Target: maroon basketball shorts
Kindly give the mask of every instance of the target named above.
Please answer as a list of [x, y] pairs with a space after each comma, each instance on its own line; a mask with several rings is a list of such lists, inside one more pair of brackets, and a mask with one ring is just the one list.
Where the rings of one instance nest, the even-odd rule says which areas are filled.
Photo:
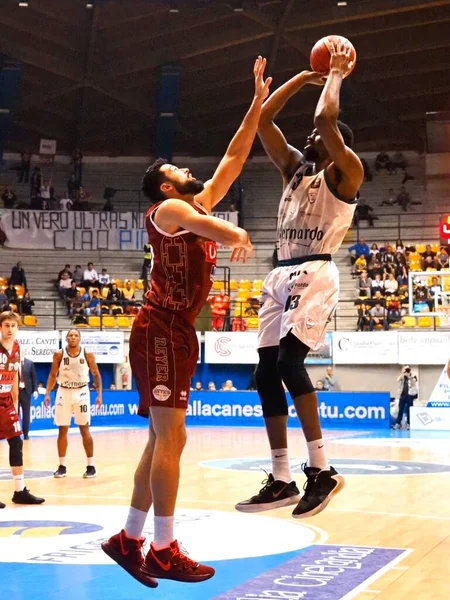
[[0, 398], [0, 439], [10, 439], [21, 435], [22, 431], [20, 421], [11, 396]]
[[142, 416], [149, 416], [149, 406], [156, 406], [186, 409], [188, 404], [190, 381], [195, 372], [198, 359], [199, 349], [195, 328], [175, 313], [158, 309], [149, 305], [144, 304], [134, 322], [130, 338], [130, 363], [140, 397], [138, 414]]

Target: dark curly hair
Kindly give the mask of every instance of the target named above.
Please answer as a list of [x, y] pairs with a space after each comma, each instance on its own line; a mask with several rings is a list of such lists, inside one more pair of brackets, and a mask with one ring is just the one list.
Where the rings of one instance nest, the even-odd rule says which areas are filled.
[[142, 180], [142, 184], [141, 188], [146, 198], [148, 198], [153, 204], [161, 201], [165, 199], [165, 195], [160, 188], [161, 184], [167, 179], [163, 172], [160, 170], [163, 165], [169, 162], [163, 158], [158, 158], [149, 166]]
[[350, 127], [341, 121], [338, 120], [337, 123], [338, 128], [343, 138], [344, 142], [347, 147], [352, 148], [354, 143], [354, 136], [353, 132]]

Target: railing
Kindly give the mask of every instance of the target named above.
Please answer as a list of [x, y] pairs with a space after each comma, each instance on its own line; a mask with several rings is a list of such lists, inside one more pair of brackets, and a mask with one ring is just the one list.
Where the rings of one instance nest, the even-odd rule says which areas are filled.
[[[376, 235], [378, 227], [387, 230], [392, 231], [391, 240], [402, 239], [403, 235], [408, 238], [420, 239], [424, 241], [436, 241], [439, 237], [439, 224], [444, 216], [448, 215], [450, 213], [434, 212], [426, 212], [426, 218], [436, 216], [435, 222], [436, 232], [433, 236], [422, 232], [425, 226], [432, 227], [434, 224], [428, 224], [423, 222], [423, 216], [418, 213], [400, 213], [385, 215], [381, 215], [382, 218], [386, 217], [387, 222], [377, 225], [372, 228], [368, 229], [368, 222], [364, 219], [360, 219], [357, 225], [353, 225], [351, 229], [359, 239], [360, 235], [367, 241], [380, 242], [379, 236]], [[258, 242], [274, 243], [276, 238], [277, 224], [277, 217], [251, 217], [253, 220], [258, 219], [258, 226], [252, 227], [248, 226], [244, 219], [243, 227], [246, 227], [250, 232], [267, 233], [267, 238], [262, 239], [261, 235], [258, 236]], [[382, 235], [383, 239], [390, 236], [384, 232]], [[411, 230], [417, 231], [417, 234], [411, 234]], [[422, 222], [417, 222], [418, 218], [422, 218]], [[362, 224], [367, 225], [362, 228]], [[373, 235], [369, 234], [373, 230]], [[405, 234], [406, 229], [409, 231]]]

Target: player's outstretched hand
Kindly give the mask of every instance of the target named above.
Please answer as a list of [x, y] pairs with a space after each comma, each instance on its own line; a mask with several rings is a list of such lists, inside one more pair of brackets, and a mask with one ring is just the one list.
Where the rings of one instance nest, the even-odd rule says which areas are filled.
[[102, 406], [102, 396], [99, 394], [97, 394], [96, 402], [95, 403], [98, 408]]
[[231, 255], [230, 260], [230, 262], [241, 262], [245, 264], [246, 263], [248, 258], [254, 258], [255, 254], [253, 249], [249, 250], [245, 248], [234, 248]]
[[255, 81], [255, 98], [262, 102], [268, 97], [269, 93], [269, 88], [272, 81], [272, 77], [268, 77], [264, 82], [264, 73], [267, 61], [267, 60], [259, 55], [255, 62], [254, 69], [253, 69]]
[[341, 42], [340, 40], [335, 43], [327, 37], [327, 46], [329, 50], [331, 56], [330, 61], [330, 72], [332, 69], [341, 71], [345, 75], [353, 66], [353, 62], [351, 59], [351, 49], [350, 45]]
[[307, 79], [307, 83], [310, 84], [318, 86], [322, 86], [326, 83], [327, 79], [327, 76], [323, 74], [312, 71], [306, 71]]
[[44, 405], [47, 409], [50, 405], [50, 398], [49, 394], [45, 394], [44, 401]]

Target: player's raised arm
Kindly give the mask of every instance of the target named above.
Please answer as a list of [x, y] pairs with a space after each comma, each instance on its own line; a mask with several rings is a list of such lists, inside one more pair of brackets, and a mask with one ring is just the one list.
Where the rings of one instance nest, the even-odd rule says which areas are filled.
[[266, 64], [266, 59], [259, 56], [254, 65], [255, 93], [252, 103], [239, 128], [230, 143], [225, 155], [219, 164], [212, 178], [205, 183], [205, 189], [194, 198], [209, 211], [225, 196], [231, 185], [239, 175], [248, 156], [255, 138], [262, 106], [268, 95], [271, 77], [264, 81], [264, 72]]
[[286, 82], [270, 95], [264, 104], [262, 108], [258, 129], [258, 135], [266, 152], [276, 167], [280, 170], [286, 183], [291, 179], [303, 157], [301, 152], [289, 144], [279, 127], [274, 123], [274, 119], [283, 108], [288, 100], [307, 84], [320, 85], [324, 85], [325, 81], [323, 75], [316, 73], [307, 71], [303, 71]]
[[175, 225], [191, 232], [199, 236], [213, 240], [226, 246], [235, 247], [240, 247], [250, 251], [253, 249], [248, 234], [245, 230], [235, 226], [229, 222], [209, 215], [204, 215], [199, 213], [190, 205], [186, 202], [176, 199], [168, 199], [158, 209], [158, 224], [162, 229], [166, 230]]
[[50, 393], [53, 389], [55, 385], [57, 378], [58, 372], [62, 358], [63, 351], [61, 350], [54, 353], [53, 358], [51, 370], [49, 374], [46, 386], [46, 391], [44, 399], [44, 405], [49, 407], [50, 403]]
[[86, 360], [94, 380], [95, 387], [97, 392], [96, 405], [101, 407], [102, 403], [102, 382], [101, 375], [99, 370], [95, 359], [95, 355], [92, 353], [85, 352]]
[[361, 162], [357, 155], [346, 145], [338, 127], [339, 103], [339, 98], [342, 82], [345, 75], [351, 67], [351, 62], [350, 58], [351, 48], [338, 42], [337, 45], [330, 41], [329, 48], [331, 54], [329, 75], [315, 112], [314, 123], [333, 163], [328, 169], [337, 171], [332, 180], [340, 183], [340, 191], [345, 199], [354, 199], [363, 179], [364, 174]]

